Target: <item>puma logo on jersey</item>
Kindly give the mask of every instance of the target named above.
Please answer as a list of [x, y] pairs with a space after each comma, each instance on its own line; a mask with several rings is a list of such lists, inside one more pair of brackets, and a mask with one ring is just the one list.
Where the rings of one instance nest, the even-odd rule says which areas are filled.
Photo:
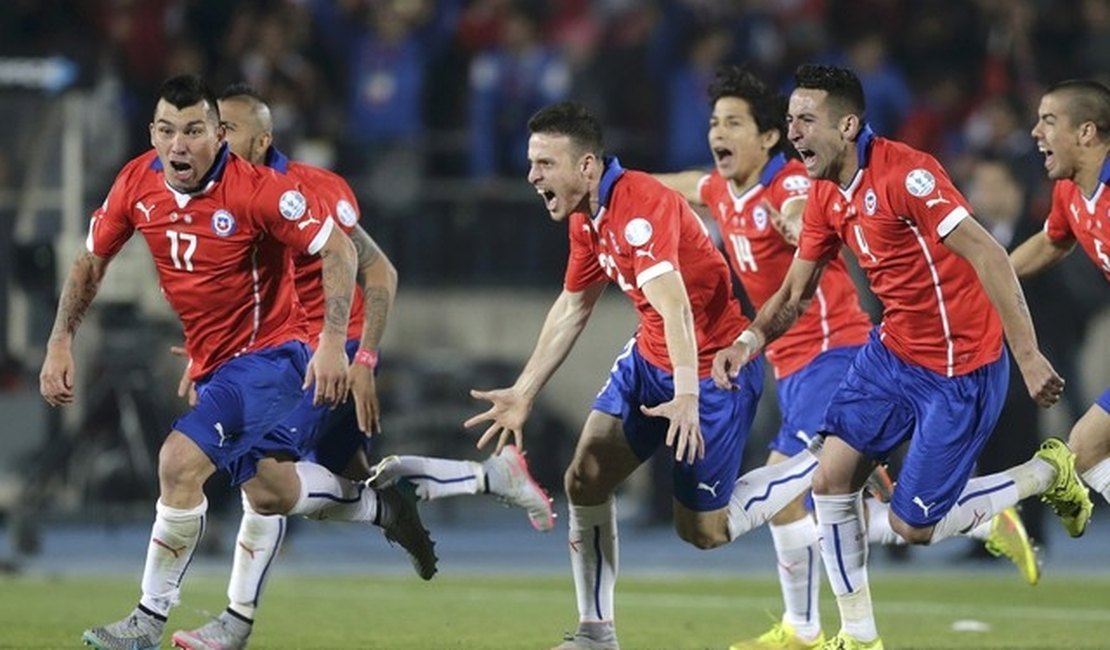
[[634, 251], [635, 257], [645, 257], [650, 259], [654, 261], [657, 261], [653, 251], [654, 243], [652, 246], [645, 250], [643, 249], [637, 249]]
[[307, 227], [313, 223], [318, 223], [319, 225], [320, 221], [310, 215], [307, 219], [301, 221], [297, 224], [298, 230], [303, 230]]
[[148, 223], [150, 222], [150, 214], [156, 204], [152, 204], [149, 208], [141, 201], [137, 201], [135, 205], [136, 208], [143, 212], [145, 218]]
[[924, 518], [929, 516], [929, 510], [936, 505], [935, 501], [926, 505], [919, 496], [914, 496], [912, 500], [913, 503], [921, 508], [923, 513]]
[[717, 496], [717, 488], [721, 480], [718, 480], [711, 486], [703, 482], [699, 482], [696, 486], [696, 490], [703, 490], [710, 493], [715, 499]]
[[942, 194], [939, 190], [936, 198], [926, 200], [926, 207], [931, 208], [936, 205], [943, 204], [947, 204], [951, 202], [943, 198]]

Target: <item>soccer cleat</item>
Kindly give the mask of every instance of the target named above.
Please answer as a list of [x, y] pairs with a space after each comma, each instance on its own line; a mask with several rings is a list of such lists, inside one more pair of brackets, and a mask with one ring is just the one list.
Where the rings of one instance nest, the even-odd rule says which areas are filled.
[[555, 514], [552, 507], [551, 499], [530, 473], [524, 455], [517, 447], [510, 445], [503, 448], [500, 454], [490, 457], [482, 463], [490, 492], [498, 497], [505, 504], [519, 507], [525, 510], [533, 528], [539, 531], [550, 531], [554, 526]]
[[1075, 470], [1075, 455], [1061, 439], [1053, 437], [1044, 441], [1035, 456], [1052, 465], [1057, 474], [1051, 486], [1041, 495], [1041, 499], [1051, 507], [1071, 537], [1079, 537], [1083, 535], [1091, 516], [1093, 507], [1088, 490], [1080, 481]]
[[730, 646], [728, 650], [815, 650], [821, 647], [825, 642], [825, 637], [822, 632], [814, 641], [806, 641], [798, 637], [794, 629], [787, 623], [781, 621], [776, 623], [769, 631], [754, 639], [736, 642]]
[[883, 503], [890, 503], [894, 489], [894, 484], [884, 464], [878, 463], [868, 477], [865, 483], [865, 487], [872, 497]]
[[431, 580], [437, 570], [437, 558], [434, 551], [435, 544], [422, 524], [416, 503], [415, 487], [411, 482], [402, 480], [387, 488], [378, 490], [378, 496], [390, 514], [388, 523], [383, 523], [382, 527], [385, 538], [391, 543], [399, 544], [407, 553], [418, 575], [425, 580]]
[[99, 650], [159, 650], [165, 622], [137, 607], [128, 617], [111, 624], [86, 630], [82, 636], [83, 643]]
[[997, 557], [1004, 556], [1010, 559], [1018, 569], [1024, 579], [1031, 585], [1036, 585], [1040, 578], [1041, 570], [1036, 548], [1032, 545], [1016, 508], [1010, 507], [997, 514], [992, 520], [990, 533], [985, 543], [986, 551]]
[[863, 642], [853, 637], [845, 632], [842, 631], [830, 639], [820, 646], [820, 650], [885, 650], [881, 638], [868, 642]]
[[216, 618], [199, 628], [189, 631], [176, 631], [172, 637], [172, 646], [185, 650], [244, 650], [252, 630], [252, 623], [226, 610]]
[[613, 623], [609, 622], [581, 622], [576, 633], [565, 633], [562, 645], [555, 646], [552, 650], [620, 650]]

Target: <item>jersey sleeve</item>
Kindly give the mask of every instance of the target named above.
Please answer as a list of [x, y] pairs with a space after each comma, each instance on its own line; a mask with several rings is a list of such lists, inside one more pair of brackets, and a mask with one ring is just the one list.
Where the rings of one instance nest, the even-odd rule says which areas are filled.
[[86, 241], [86, 248], [92, 254], [102, 258], [113, 258], [131, 237], [134, 231], [134, 225], [130, 217], [130, 212], [133, 208], [129, 197], [131, 196], [130, 187], [133, 180], [133, 170], [129, 167], [119, 173], [102, 205], [93, 212]]
[[1050, 241], [1057, 242], [1070, 242], [1075, 241], [1075, 236], [1068, 218], [1068, 205], [1065, 195], [1063, 183], [1058, 182], [1054, 185], [1050, 212], [1044, 224], [1044, 231]]
[[320, 204], [321, 198], [318, 194], [307, 192], [301, 184], [276, 174], [270, 174], [254, 195], [251, 208], [257, 221], [264, 230], [293, 250], [314, 255], [319, 253], [335, 227], [335, 221]]
[[886, 177], [886, 194], [894, 213], [913, 221], [919, 228], [922, 234], [939, 243], [946, 237], [965, 219], [971, 216], [972, 212], [967, 200], [956, 188], [945, 170], [932, 156], [918, 153]]
[[777, 175], [768, 189], [767, 196], [770, 206], [781, 213], [784, 206], [792, 201], [806, 199], [812, 181], [804, 174], [788, 173]]
[[683, 217], [687, 216], [701, 224], [686, 201], [678, 193], [661, 187], [655, 192], [639, 192], [638, 206], [634, 208], [635, 216], [626, 222], [621, 236], [623, 243], [631, 247], [632, 265], [636, 287], [642, 287], [648, 282], [668, 272], [679, 270], [678, 253]]
[[713, 188], [711, 187], [713, 179], [718, 176], [716, 172], [710, 174], [706, 174], [701, 177], [697, 184], [697, 190], [701, 204], [712, 207], [714, 205], [713, 201], [715, 200], [714, 195]]
[[581, 291], [598, 282], [609, 281], [591, 246], [587, 232], [590, 226], [582, 220], [572, 218], [569, 227], [569, 256], [564, 281], [565, 290], [573, 292]]
[[814, 262], [834, 258], [840, 250], [841, 242], [828, 217], [828, 212], [831, 208], [831, 199], [828, 192], [823, 192], [815, 185], [810, 191], [803, 214], [801, 231], [796, 256], [801, 259]]

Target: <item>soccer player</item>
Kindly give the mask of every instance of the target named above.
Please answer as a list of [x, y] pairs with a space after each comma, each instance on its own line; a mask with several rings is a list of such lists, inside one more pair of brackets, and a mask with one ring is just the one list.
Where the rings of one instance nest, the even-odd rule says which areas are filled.
[[[223, 90], [217, 104], [230, 150], [254, 164], [263, 165], [306, 186], [356, 246], [359, 270], [347, 335], [347, 355], [352, 362], [348, 371], [353, 400], [334, 409], [315, 404], [307, 391], [298, 406], [278, 427], [283, 432], [301, 431], [301, 456], [312, 458], [331, 471], [358, 481], [374, 477], [374, 485], [385, 486], [409, 475], [420, 497], [488, 493], [526, 509], [535, 528], [550, 531], [554, 518], [549, 499], [529, 473], [524, 458], [514, 446], [482, 463], [410, 456], [390, 456], [372, 471], [367, 461], [367, 435], [381, 431], [374, 375], [377, 352], [396, 290], [398, 274], [390, 261], [359, 223], [360, 214], [353, 190], [341, 177], [325, 169], [293, 161], [273, 146], [272, 119], [269, 107], [251, 87], [238, 83]], [[174, 632], [173, 645], [188, 650], [234, 650], [246, 647], [269, 570], [283, 542], [286, 518], [282, 515], [260, 515], [245, 500], [228, 591], [229, 605], [223, 613], [196, 630]], [[309, 317], [308, 341], [317, 341], [325, 307], [318, 256], [294, 255], [296, 292]], [[190, 387], [186, 376], [180, 394]]]
[[[1032, 236], [1013, 251], [1010, 257], [1019, 278], [1032, 276], [1054, 265], [1072, 252], [1078, 244], [1110, 282], [1110, 120], [1110, 89], [1095, 80], [1069, 80], [1054, 85], [1043, 95], [1038, 110], [1038, 120], [1031, 133], [1045, 157], [1045, 168], [1049, 178], [1055, 181], [1051, 209], [1042, 232]], [[1109, 387], [1071, 429], [1068, 444], [1076, 452], [1076, 466], [1085, 482], [1110, 503], [1110, 391]], [[1083, 535], [1090, 511], [1074, 516], [1062, 512], [1064, 526], [1073, 537]]]
[[1062, 441], [1050, 438], [1030, 461], [1003, 472], [968, 480], [976, 459], [997, 418], [1008, 383], [1009, 361], [1002, 351], [1004, 329], [1032, 399], [1045, 408], [1058, 401], [1064, 383], [1039, 351], [1021, 290], [1004, 251], [971, 216], [967, 203], [934, 158], [900, 143], [876, 137], [865, 122], [862, 85], [850, 70], [831, 66], [804, 65], [797, 69], [787, 115], [788, 133], [813, 182], [806, 206], [798, 251], [781, 288], [763, 305], [752, 325], [714, 359], [713, 377], [723, 387], [766, 343], [779, 337], [803, 314], [824, 270], [845, 242], [852, 248], [884, 308], [883, 323], [874, 330], [830, 400], [821, 427], [827, 437], [813, 485], [821, 552], [840, 611], [842, 628], [823, 648], [877, 650], [883, 647], [873, 617], [866, 567], [867, 546], [860, 491], [874, 458], [880, 460], [907, 438], [911, 442], [891, 501], [890, 522], [895, 532], [910, 543], [932, 543], [977, 526], [1025, 497], [1040, 493], [1062, 511], [1077, 512], [1089, 498], [1075, 476], [1074, 456]]
[[663, 444], [673, 448], [674, 524], [681, 539], [703, 549], [720, 546], [762, 523], [806, 489], [816, 462], [813, 451], [804, 451], [776, 466], [761, 468], [736, 480], [743, 447], [763, 385], [759, 361], [742, 369], [735, 387], [716, 388], [708, 375], [713, 354], [739, 333], [746, 321], [733, 294], [726, 261], [716, 252], [703, 224], [680, 195], [644, 173], [623, 168], [615, 157], [604, 156], [601, 126], [583, 106], [566, 101], [543, 108], [529, 120], [529, 179], [553, 220], [569, 222], [570, 252], [563, 290], [550, 309], [528, 362], [512, 387], [471, 393], [475, 398], [491, 401], [491, 408], [466, 420], [465, 426], [492, 422], [477, 441], [480, 448], [494, 439], [499, 450], [511, 439], [519, 446], [534, 399], [573, 347], [603, 289], [612, 281], [625, 292], [639, 313], [638, 331], [618, 357], [585, 422], [564, 485], [570, 502], [569, 543], [579, 614], [579, 627], [558, 647], [563, 650], [617, 649], [613, 598], [618, 565], [615, 488]]
[[[71, 349], [73, 336], [97, 292], [110, 260], [136, 231], [143, 235], [154, 260], [162, 292], [183, 323], [192, 379], [197, 382], [197, 404], [175, 422], [159, 453], [160, 492], [142, 579], [142, 598], [129, 616], [117, 622], [85, 631], [83, 641], [97, 648], [143, 650], [159, 647], [168, 612], [178, 601], [180, 586], [205, 527], [204, 481], [219, 468], [244, 488], [254, 512], [304, 515], [375, 523], [434, 573], [435, 556], [414, 504], [395, 489], [379, 493], [308, 462], [293, 463], [299, 443], [275, 430], [314, 382], [314, 402], [335, 406], [347, 395], [347, 361], [343, 348], [355, 275], [355, 253], [349, 239], [335, 228], [333, 219], [317, 211], [293, 181], [232, 156], [223, 144], [215, 95], [198, 76], [182, 75], [168, 79], [161, 87], [150, 130], [153, 149], [125, 164], [103, 204], [93, 214], [85, 253], [78, 257], [66, 279], [40, 377], [40, 389], [48, 404], [59, 406], [73, 403], [75, 369]], [[325, 317], [318, 347], [309, 361], [306, 320], [294, 294], [290, 249], [321, 256]]]
[[[710, 175], [700, 171], [656, 175], [659, 180], [683, 193], [689, 202], [707, 206], [720, 230], [731, 265], [757, 309], [779, 289], [794, 255], [810, 181], [786, 136], [785, 100], [749, 72], [734, 66], [722, 66], [708, 91], [712, 113], [707, 137], [717, 167]], [[871, 321], [859, 305], [858, 294], [840, 254], [830, 260], [807, 310], [784, 335], [767, 346], [765, 355], [775, 374], [782, 424], [771, 444], [767, 464], [777, 464], [804, 449], [808, 441], [819, 432], [826, 404], [871, 330]], [[771, 518], [770, 527], [777, 557], [778, 574], [785, 607], [782, 620], [757, 639], [733, 644], [730, 650], [754, 650], [778, 648], [815, 648], [823, 643], [818, 604], [820, 588], [818, 532], [803, 495]], [[1013, 527], [996, 527], [996, 545], [1023, 562], [1018, 565], [1036, 574], [1037, 564], [1015, 511], [1005, 512]], [[877, 536], [890, 526], [871, 526], [868, 532]], [[990, 520], [980, 528], [985, 537], [993, 529]], [[1013, 531], [1016, 535], [1003, 537], [1001, 531]]]

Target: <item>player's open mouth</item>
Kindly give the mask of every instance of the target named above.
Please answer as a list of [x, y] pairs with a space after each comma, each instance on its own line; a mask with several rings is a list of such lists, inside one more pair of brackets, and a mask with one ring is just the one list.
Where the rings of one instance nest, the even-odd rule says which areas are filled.
[[546, 207], [549, 211], [553, 211], [556, 204], [556, 196], [554, 191], [537, 188], [537, 191], [543, 199]]
[[718, 166], [725, 166], [732, 162], [733, 158], [733, 152], [729, 149], [721, 147], [716, 147], [712, 150]]
[[191, 164], [184, 162], [171, 161], [170, 166], [173, 172], [174, 177], [180, 180], [187, 180], [191, 178], [193, 168]]
[[1039, 145], [1038, 148], [1045, 157], [1044, 162], [1044, 167], [1047, 169], [1051, 169], [1053, 165], [1054, 161], [1054, 154], [1052, 150], [1048, 149], [1043, 145]]
[[812, 166], [816, 161], [816, 155], [814, 151], [804, 148], [798, 148], [797, 151], [807, 168]]

